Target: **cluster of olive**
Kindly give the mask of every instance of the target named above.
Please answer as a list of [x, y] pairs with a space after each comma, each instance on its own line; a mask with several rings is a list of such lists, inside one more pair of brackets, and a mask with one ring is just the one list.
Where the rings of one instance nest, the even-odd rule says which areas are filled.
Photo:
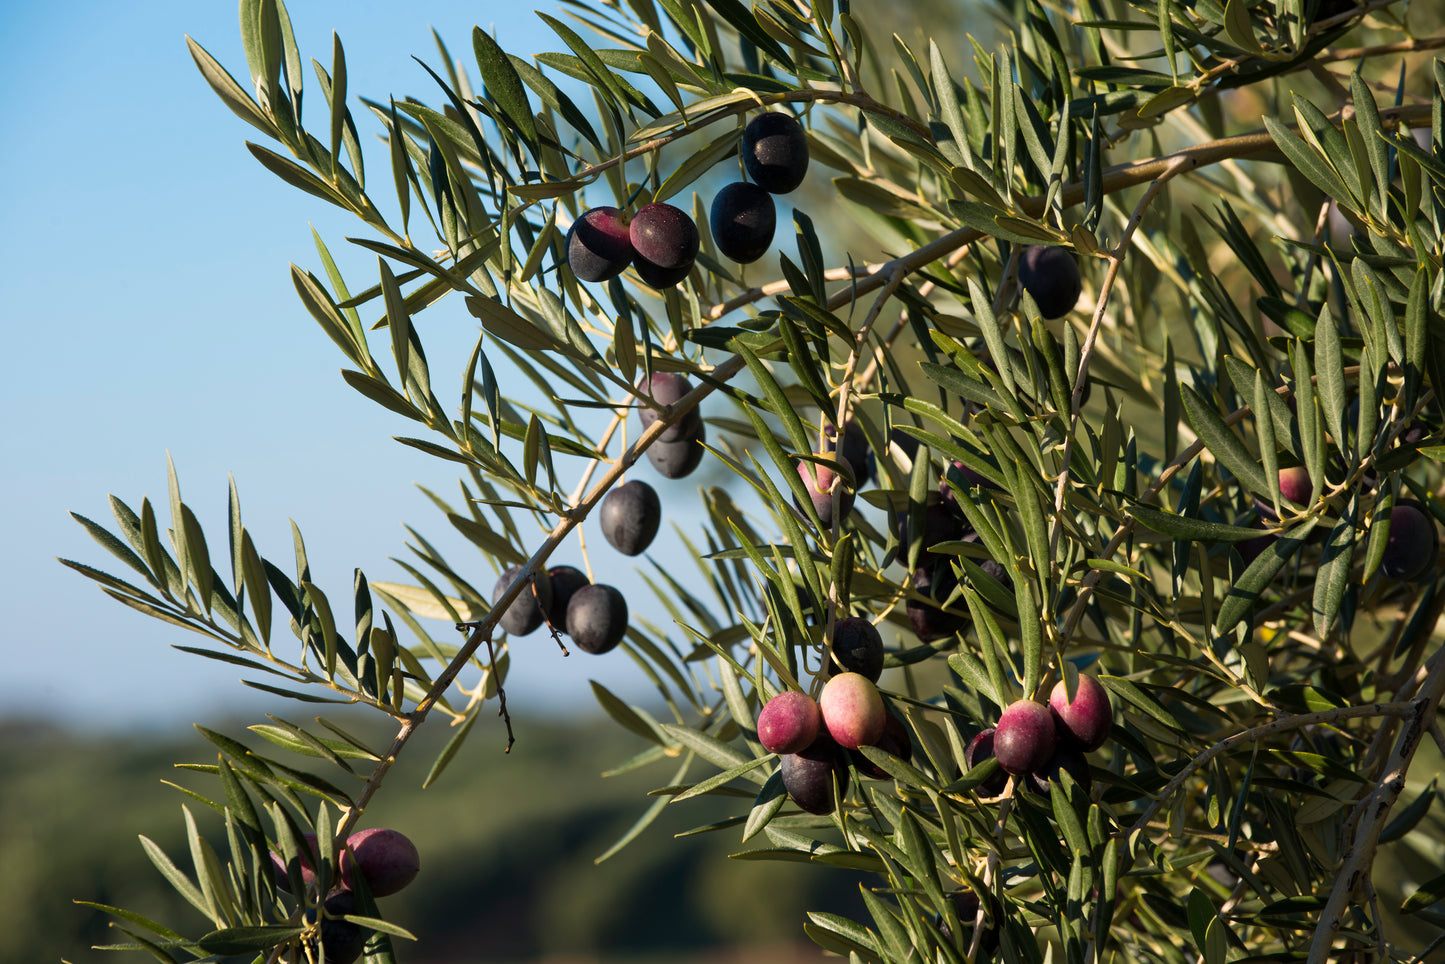
[[[676, 285], [688, 276], [700, 247], [698, 226], [684, 210], [664, 202], [652, 202], [641, 207], [630, 219], [618, 207], [598, 206], [583, 213], [574, 223], [566, 238], [567, 261], [575, 277], [585, 282], [602, 282], [618, 276], [631, 264], [644, 284], [659, 290]], [[802, 183], [810, 159], [804, 129], [794, 117], [780, 112], [766, 112], [747, 123], [742, 136], [742, 158], [749, 181], [732, 182], [717, 193], [711, 206], [709, 222], [714, 240], [721, 254], [741, 264], [761, 258], [771, 245], [776, 225], [776, 210], [772, 195], [790, 192]]]
[[[400, 891], [413, 881], [420, 869], [419, 853], [410, 839], [399, 831], [386, 828], [370, 828], [350, 834], [337, 860], [336, 884], [324, 899], [319, 934], [326, 964], [351, 964], [361, 956], [368, 934], [360, 925], [344, 919], [345, 915], [359, 913], [354, 888], [359, 878], [372, 898], [389, 896]], [[292, 894], [294, 885], [300, 883], [302, 892], [316, 880], [319, 849], [316, 834], [305, 834], [296, 859], [289, 864], [278, 852], [270, 854], [277, 890]]]
[[912, 746], [905, 724], [886, 704], [875, 684], [883, 671], [884, 651], [880, 632], [866, 617], [844, 617], [835, 623], [829, 645], [830, 661], [824, 672], [830, 675], [816, 700], [804, 692], [790, 690], [777, 694], [764, 705], [757, 719], [757, 738], [766, 751], [780, 755], [780, 775], [785, 790], [794, 803], [809, 813], [826, 814], [835, 810], [837, 796], [847, 792], [850, 763], [861, 775], [882, 780], [890, 775], [859, 752], [860, 747], [874, 746], [904, 761], [911, 759]]
[[971, 769], [994, 756], [1001, 768], [978, 788], [984, 796], [996, 797], [1005, 791], [1010, 773], [1026, 788], [1048, 794], [1050, 782], [1066, 771], [1085, 791], [1091, 786], [1090, 770], [1084, 754], [1101, 748], [1112, 730], [1113, 710], [1106, 690], [1094, 677], [1080, 675], [1072, 697], [1062, 679], [1055, 685], [1046, 704], [1027, 699], [1014, 702], [1002, 712], [996, 726], [980, 731], [965, 748], [965, 764]]
[[[545, 624], [566, 634], [585, 652], [602, 655], [616, 647], [625, 636], [630, 616], [624, 595], [612, 585], [591, 582], [583, 572], [570, 565], [557, 565], [535, 575], [530, 586], [514, 599], [498, 622], [511, 635], [528, 635]], [[609, 545], [627, 556], [638, 556], [651, 545], [661, 526], [661, 501], [655, 489], [645, 481], [634, 479], [608, 492], [598, 507], [600, 529]], [[661, 433], [646, 452], [651, 463], [665, 478], [682, 478], [700, 465], [706, 426], [695, 407]], [[673, 405], [692, 388], [685, 377], [674, 373], [658, 372], [638, 386], [660, 406]], [[493, 589], [493, 603], [498, 602], [525, 570], [519, 565], [504, 572]], [[639, 418], [645, 431], [659, 416], [654, 408], [641, 408]]]

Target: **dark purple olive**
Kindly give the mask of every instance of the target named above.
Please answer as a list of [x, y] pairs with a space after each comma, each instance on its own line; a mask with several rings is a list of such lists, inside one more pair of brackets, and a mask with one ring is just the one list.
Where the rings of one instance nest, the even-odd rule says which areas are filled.
[[1087, 751], [1098, 750], [1107, 739], [1112, 728], [1113, 710], [1107, 690], [1092, 676], [1079, 675], [1072, 701], [1068, 695], [1066, 683], [1063, 679], [1056, 683], [1050, 694], [1048, 705], [1061, 743]]
[[[842, 478], [831, 467], [808, 461], [800, 461], [797, 465], [797, 470], [822, 525], [826, 529], [831, 529], [834, 523], [833, 510], [834, 487], [841, 489], [839, 499], [839, 511], [842, 518], [846, 518], [854, 505], [854, 494]], [[795, 505], [802, 511], [795, 498]]]
[[546, 619], [549, 625], [560, 631], [565, 631], [566, 610], [572, 596], [578, 589], [591, 584], [586, 574], [571, 565], [559, 565], [548, 569], [548, 574], [552, 587], [552, 600], [546, 611]]
[[1024, 781], [1024, 786], [1041, 794], [1048, 795], [1050, 791], [1050, 784], [1059, 781], [1061, 773], [1067, 772], [1086, 793], [1091, 789], [1092, 780], [1088, 762], [1082, 750], [1072, 746], [1059, 746], [1047, 763], [1039, 769], [1028, 774]]
[[759, 186], [771, 194], [789, 193], [800, 185], [806, 176], [809, 160], [809, 150], [804, 129], [796, 119], [785, 113], [773, 111], [761, 114], [749, 122], [743, 133], [742, 156], [747, 175]]
[[[693, 388], [684, 375], [671, 372], [655, 372], [649, 380], [645, 378], [638, 386], [639, 390], [649, 396], [661, 406], [672, 406], [680, 400]], [[693, 438], [697, 434], [702, 423], [701, 411], [695, 406], [658, 436], [660, 442], [671, 442]], [[639, 420], [644, 431], [658, 419], [658, 411], [645, 406], [639, 408]]]
[[1013, 774], [1023, 774], [1043, 768], [1051, 759], [1057, 744], [1057, 737], [1053, 718], [1045, 704], [1025, 699], [1016, 701], [1002, 712], [994, 734], [994, 753], [1002, 768]]
[[895, 426], [889, 433], [889, 445], [896, 445], [911, 462], [916, 456], [921, 443], [915, 437], [905, 432], [899, 427]]
[[1018, 264], [1019, 283], [1033, 298], [1043, 318], [1051, 320], [1063, 317], [1073, 309], [1082, 292], [1081, 274], [1076, 256], [1066, 248], [1051, 246], [1030, 246], [1023, 251]]
[[[551, 603], [551, 583], [546, 571], [537, 574], [529, 587], [525, 587], [515, 598], [498, 622], [502, 628], [511, 635], [526, 635], [534, 631], [542, 625], [545, 613]], [[523, 567], [517, 566], [504, 572], [495, 586], [492, 599], [494, 604], [504, 595], [523, 571]]]
[[670, 204], [655, 202], [642, 207], [633, 218], [629, 228], [629, 236], [634, 253], [633, 265], [644, 283], [659, 290], [674, 286], [686, 278], [692, 267], [699, 249], [699, 234], [696, 224], [686, 212]]
[[[959, 890], [946, 895], [954, 907], [955, 914], [962, 928], [961, 941], [966, 948], [971, 938], [971, 931], [978, 918], [980, 903], [978, 896], [971, 890]], [[999, 934], [996, 926], [985, 925], [986, 929], [980, 937], [979, 950], [984, 954], [991, 954], [999, 946]], [[946, 939], [952, 941], [953, 936], [952, 928], [945, 915], [939, 914], [934, 921]]]
[[[298, 854], [298, 860], [303, 884], [309, 888], [315, 877], [316, 856], [319, 852], [316, 833], [303, 834]], [[270, 854], [273, 865], [274, 877], [278, 889], [287, 893], [291, 893], [290, 878], [286, 863], [279, 852], [274, 851]]]
[[772, 244], [776, 225], [776, 207], [771, 194], [758, 185], [746, 182], [734, 182], [724, 187], [715, 195], [710, 210], [710, 226], [713, 239], [720, 253], [734, 262], [745, 264], [755, 262], [764, 255]]
[[[942, 502], [934, 502], [925, 507], [921, 525], [920, 566], [930, 564], [944, 557], [927, 551], [932, 547], [943, 543], [963, 540], [970, 532], [969, 527]], [[912, 538], [909, 528], [909, 517], [907, 512], [899, 512], [895, 518], [895, 530], [905, 555]]]
[[702, 443], [706, 437], [705, 424], [699, 421], [693, 434], [675, 441], [659, 441], [649, 447], [646, 451], [650, 462], [659, 473], [668, 479], [680, 479], [692, 473], [700, 464], [705, 451]]
[[1313, 494], [1313, 486], [1306, 468], [1302, 466], [1293, 466], [1279, 469], [1278, 476], [1280, 492], [1282, 497], [1298, 505], [1307, 506], [1311, 503], [1311, 498]]
[[[886, 718], [883, 734], [874, 745], [897, 759], [907, 762], [911, 760], [913, 751], [911, 740], [906, 725], [898, 716], [889, 711]], [[883, 780], [892, 778], [889, 773], [869, 760], [858, 750], [849, 751], [850, 760], [861, 775], [872, 779]]]
[[577, 589], [569, 602], [566, 619], [566, 632], [580, 649], [591, 654], [603, 654], [616, 647], [624, 637], [628, 623], [628, 606], [621, 592], [609, 585], [595, 584]]
[[320, 929], [321, 944], [324, 951], [323, 964], [352, 964], [361, 957], [366, 941], [366, 932], [357, 924], [340, 919], [344, 915], [357, 913], [355, 894], [350, 891], [341, 889], [326, 899]]
[[568, 264], [576, 278], [588, 282], [602, 282], [617, 276], [631, 263], [634, 254], [629, 235], [629, 226], [625, 223], [620, 210], [614, 207], [604, 206], [588, 210], [575, 221], [568, 233], [566, 243]]
[[799, 752], [810, 746], [817, 737], [822, 726], [822, 719], [818, 703], [805, 693], [793, 690], [787, 690], [773, 697], [760, 711], [757, 721], [758, 740], [768, 752], [782, 754]]
[[618, 551], [629, 556], [636, 556], [647, 549], [659, 530], [661, 518], [661, 504], [656, 491], [644, 481], [632, 480], [610, 491], [604, 498], [599, 508], [600, 527], [606, 540]]
[[[951, 635], [963, 629], [968, 623], [967, 616], [940, 608], [936, 605], [909, 598], [906, 607], [907, 615], [916, 634], [922, 642], [928, 642]], [[958, 581], [948, 560], [940, 558], [936, 561], [920, 560], [920, 566], [912, 572], [911, 580], [915, 591], [938, 603], [945, 602], [957, 586]]]
[[833, 661], [826, 667], [829, 672], [855, 672], [876, 683], [882, 675], [884, 656], [883, 640], [880, 633], [870, 620], [864, 617], [846, 617], [838, 619], [835, 623], [830, 645]]
[[834, 812], [838, 803], [833, 790], [835, 778], [839, 797], [846, 794], [849, 781], [846, 754], [826, 732], [820, 732], [815, 741], [802, 751], [780, 757], [780, 773], [785, 790], [796, 805], [807, 812], [820, 815]]
[[1414, 502], [1403, 502], [1394, 506], [1391, 511], [1387, 543], [1380, 564], [1380, 571], [1389, 578], [1402, 581], [1413, 581], [1431, 571], [1438, 553], [1438, 536], [1434, 522], [1425, 510]]
[[390, 896], [400, 891], [414, 880], [420, 869], [419, 854], [415, 846], [407, 836], [398, 831], [386, 828], [370, 828], [350, 834], [339, 859], [339, 875], [343, 886], [350, 886], [358, 873], [366, 882], [369, 893], [374, 897]]
[[[965, 747], [965, 764], [970, 770], [994, 756], [994, 742], [995, 728], [990, 727], [975, 735]], [[1008, 773], [1001, 766], [986, 780], [975, 789], [981, 797], [988, 798], [997, 797], [1003, 793], [1008, 784]]]
[[861, 487], [876, 476], [876, 462], [872, 450], [860, 425], [850, 417], [845, 423], [840, 452], [836, 440], [836, 431], [830, 423], [825, 429], [824, 447], [827, 452], [838, 452], [840, 460], [847, 464], [853, 475], [855, 486]]

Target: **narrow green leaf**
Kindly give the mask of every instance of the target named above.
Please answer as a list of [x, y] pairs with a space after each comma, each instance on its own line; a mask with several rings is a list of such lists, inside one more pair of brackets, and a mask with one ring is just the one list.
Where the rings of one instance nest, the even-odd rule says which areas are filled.
[[746, 821], [742, 839], [745, 842], [763, 830], [784, 805], [788, 798], [782, 783], [781, 770], [777, 769], [771, 774], [760, 790]]
[[662, 723], [658, 725], [661, 730], [676, 741], [702, 758], [724, 770], [728, 770], [750, 762], [750, 758], [735, 748], [711, 736], [683, 725]]
[[655, 723], [651, 723], [637, 710], [625, 703], [601, 683], [593, 680], [590, 683], [594, 696], [605, 711], [620, 725], [648, 741], [664, 747], [669, 746], [657, 729]]
[[205, 49], [190, 37], [186, 36], [187, 46], [205, 80], [226, 106], [239, 117], [270, 137], [279, 137], [279, 130], [241, 86], [232, 77]]
[[495, 40], [478, 26], [474, 26], [472, 35], [474, 52], [481, 80], [487, 92], [498, 104], [529, 144], [536, 145], [539, 140], [533, 112], [520, 76], [506, 53]]
[[1143, 691], [1137, 684], [1125, 678], [1108, 675], [1100, 675], [1099, 681], [1123, 700], [1165, 726], [1178, 732], [1184, 732], [1184, 727], [1154, 699]]
[[1343, 601], [1351, 567], [1352, 555], [1356, 534], [1354, 516], [1358, 502], [1357, 498], [1352, 498], [1345, 513], [1331, 531], [1325, 545], [1315, 582], [1312, 609], [1314, 627], [1322, 639], [1328, 636]]
[[285, 182], [307, 193], [344, 208], [349, 206], [345, 197], [338, 191], [295, 162], [277, 153], [247, 140], [246, 146], [253, 156], [265, 167]]
[[1172, 513], [1139, 503], [1129, 506], [1127, 510], [1140, 524], [1153, 531], [1172, 537], [1192, 541], [1233, 543], [1258, 538], [1261, 534], [1260, 529], [1230, 525]]
[[1235, 581], [1219, 608], [1216, 618], [1215, 633], [1222, 636], [1230, 632], [1249, 613], [1286, 561], [1293, 557], [1318, 522], [1318, 518], [1311, 518], [1308, 522], [1271, 542]]
[[[670, 798], [664, 796], [656, 799], [630, 828], [610, 847], [603, 853], [594, 859], [594, 864], [600, 864], [619, 852], [653, 823], [670, 802]], [[675, 785], [683, 780], [694, 756], [690, 753], [685, 755], [681, 764], [668, 784]]]
[[1211, 403], [1187, 385], [1181, 385], [1181, 398], [1188, 422], [1216, 459], [1253, 493], [1268, 493], [1269, 487], [1263, 470]]
[[678, 802], [705, 794], [743, 776], [747, 776], [755, 782], [765, 785], [766, 779], [751, 772], [773, 758], [769, 755], [755, 759], [736, 767], [723, 771], [696, 784], [672, 797], [673, 802]]
[[201, 913], [209, 918], [213, 916], [212, 905], [188, 876], [174, 864], [159, 845], [144, 835], [140, 835], [139, 840], [149, 859], [176, 891]]
[[730, 128], [709, 143], [681, 161], [653, 195], [653, 201], [660, 202], [672, 199], [703, 175], [734, 153], [737, 148], [739, 136], [736, 130]]
[[228, 928], [215, 931], [201, 938], [198, 943], [201, 948], [209, 954], [226, 955], [236, 955], [268, 950], [286, 941], [299, 936], [306, 931], [305, 925], [261, 925], [253, 926]]

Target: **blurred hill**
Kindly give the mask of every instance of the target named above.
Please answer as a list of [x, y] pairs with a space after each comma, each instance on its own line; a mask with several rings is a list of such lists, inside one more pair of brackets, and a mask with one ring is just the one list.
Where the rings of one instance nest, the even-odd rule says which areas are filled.
[[[363, 826], [390, 826], [409, 834], [422, 854], [422, 872], [411, 887], [381, 904], [387, 917], [424, 938], [417, 946], [399, 941], [398, 958], [407, 964], [626, 960], [651, 964], [690, 961], [804, 964], [822, 956], [801, 934], [806, 909], [862, 915], [857, 874], [788, 863], [725, 860], [722, 855], [743, 849], [738, 828], [676, 839], [672, 835], [740, 811], [742, 800], [693, 800], [665, 813], [640, 838], [601, 865], [593, 864], [651, 803], [645, 792], [667, 782], [672, 772], [657, 766], [606, 780], [599, 775], [639, 751], [638, 741], [609, 722], [515, 720], [518, 743], [508, 756], [500, 721], [483, 716], [469, 740], [432, 789], [419, 787], [447, 733], [430, 733], [430, 746], [410, 746], [363, 819]], [[196, 732], [179, 738], [83, 733], [18, 719], [0, 723], [0, 934], [0, 964], [69, 961], [75, 964], [142, 959], [89, 948], [125, 940], [104, 915], [73, 903], [76, 898], [121, 906], [184, 931], [199, 931], [200, 916], [169, 889], [142, 851], [137, 834], [155, 839], [182, 868], [190, 868], [180, 807], [188, 799], [166, 779], [212, 797], [219, 790], [206, 776], [174, 768], [177, 762], [214, 762], [214, 749]], [[223, 830], [204, 806], [189, 804], [204, 832], [224, 851]], [[363, 721], [331, 715], [353, 732], [365, 734]], [[211, 727], [234, 737], [250, 736], [239, 724]], [[246, 742], [273, 757], [283, 753], [254, 738]]]

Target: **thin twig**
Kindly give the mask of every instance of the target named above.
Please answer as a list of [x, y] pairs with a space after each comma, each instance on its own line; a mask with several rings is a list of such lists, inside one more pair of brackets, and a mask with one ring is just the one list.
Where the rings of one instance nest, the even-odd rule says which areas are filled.
[[1166, 802], [1194, 774], [1207, 765], [1218, 755], [1240, 745], [1280, 732], [1348, 718], [1377, 716], [1406, 717], [1420, 712], [1420, 703], [1416, 701], [1378, 703], [1282, 717], [1248, 729], [1215, 743], [1190, 760], [1169, 782], [1129, 826], [1116, 832], [1113, 836], [1124, 843], [1133, 834], [1145, 828]]

